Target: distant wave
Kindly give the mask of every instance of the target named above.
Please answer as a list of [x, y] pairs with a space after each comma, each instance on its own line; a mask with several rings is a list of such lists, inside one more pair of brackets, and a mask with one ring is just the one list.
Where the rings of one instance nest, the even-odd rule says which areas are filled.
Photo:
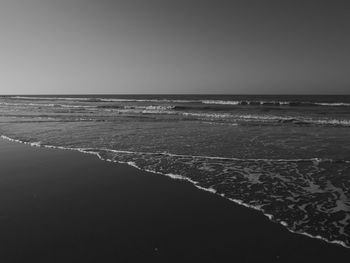
[[257, 122], [281, 124], [307, 125], [330, 126], [350, 127], [350, 120], [346, 119], [326, 118], [322, 118], [302, 116], [263, 114], [245, 114], [235, 113], [231, 111], [227, 111], [223, 108], [197, 105], [169, 105], [165, 104], [155, 105], [133, 105], [111, 104], [99, 104], [101, 105], [85, 104], [82, 105], [78, 104], [47, 103], [17, 102], [0, 102], [0, 106], [13, 106], [22, 108], [27, 106], [34, 107], [47, 107], [60, 109], [63, 108], [80, 110], [85, 109], [97, 111], [98, 110], [111, 112], [110, 114], [118, 113], [125, 114], [163, 114], [183, 116], [202, 120], [217, 121], [221, 120], [237, 122], [237, 121], [246, 122]]
[[318, 102], [320, 103], [315, 103], [316, 105], [325, 106], [350, 106], [350, 103], [335, 103], [337, 102], [332, 103]]
[[26, 100], [70, 100], [85, 101], [89, 101], [90, 99], [91, 98], [74, 97], [45, 97], [27, 96], [12, 96], [10, 97], [4, 97], [7, 98], [15, 99]]
[[81, 105], [65, 104], [47, 103], [14, 103], [4, 102], [0, 102], [0, 105], [9, 106], [15, 106], [24, 107], [28, 106], [37, 107], [54, 107], [61, 108], [59, 107], [66, 108], [94, 108], [94, 106], [86, 105]]
[[170, 110], [175, 108], [175, 106], [159, 105], [138, 106], [136, 105], [96, 105], [98, 106], [90, 105], [85, 105], [69, 104], [47, 103], [18, 103], [0, 102], [0, 105], [11, 106], [17, 106], [24, 107], [28, 106], [39, 107], [54, 107], [61, 108], [59, 107], [66, 108], [87, 108], [91, 109], [95, 108], [100, 109], [116, 109], [135, 110], [157, 110], [161, 112], [163, 110]]
[[212, 104], [227, 105], [240, 105], [241, 101], [232, 101], [216, 100], [202, 100], [201, 102], [204, 104]]
[[201, 102], [198, 100], [180, 100], [173, 99], [175, 100], [169, 99], [142, 99], [124, 98], [126, 99], [118, 98], [97, 98], [71, 97], [42, 97], [22, 96], [14, 96], [10, 97], [7, 97], [12, 99], [29, 100], [63, 100], [74, 101], [95, 102], [167, 102], [182, 103]]
[[132, 109], [149, 110], [169, 110], [174, 109], [174, 106], [170, 106], [164, 105], [166, 106], [160, 105], [151, 105], [147, 106], [124, 106], [125, 109]]
[[266, 121], [276, 121], [280, 123], [290, 123], [303, 125], [304, 124], [325, 125], [346, 126], [350, 126], [350, 120], [328, 119], [314, 119], [302, 117], [285, 116], [285, 117], [280, 116], [266, 115], [252, 115], [246, 114], [248, 115], [239, 115], [238, 117], [241, 119], [249, 120]]
[[342, 126], [346, 126], [346, 127], [350, 126], [350, 120], [332, 119], [315, 119], [307, 118], [300, 116], [301, 117], [288, 116], [266, 115], [239, 114], [221, 113], [223, 114], [213, 113], [206, 113], [186, 112], [181, 113], [186, 116], [191, 116], [199, 118], [212, 119], [229, 119], [245, 121], [267, 122], [284, 123], [288, 123], [300, 125], [319, 125]]
[[171, 103], [191, 103], [208, 104], [215, 105], [248, 106], [300, 106], [316, 106], [339, 107], [350, 107], [350, 103], [344, 102], [327, 102], [295, 101], [286, 101], [264, 100], [218, 100], [214, 99], [212, 100], [190, 99], [147, 99], [125, 98], [111, 98], [95, 97], [97, 98], [89, 97], [55, 97], [21, 96], [12, 96], [7, 98], [25, 100], [64, 100], [73, 101], [96, 102], [148, 102]]
[[341, 106], [345, 107], [350, 106], [350, 103], [336, 102], [320, 102], [288, 101], [266, 101], [242, 100], [238, 101], [236, 100], [232, 101], [220, 100], [202, 100], [201, 102], [204, 104], [208, 104], [229, 105], [248, 105], [275, 106], [333, 106], [337, 107]]

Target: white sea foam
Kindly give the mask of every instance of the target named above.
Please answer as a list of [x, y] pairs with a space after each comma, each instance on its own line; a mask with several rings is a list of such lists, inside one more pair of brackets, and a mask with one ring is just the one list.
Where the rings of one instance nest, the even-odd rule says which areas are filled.
[[350, 122], [349, 120], [329, 119], [315, 119], [307, 118], [300, 116], [295, 117], [293, 116], [285, 116], [265, 115], [255, 115], [248, 114], [244, 115], [231, 115], [240, 119], [255, 120], [269, 120], [286, 121], [303, 122], [312, 124], [331, 125], [335, 125], [350, 126]]
[[135, 151], [117, 150], [105, 148], [101, 148], [100, 150], [112, 152], [117, 153], [136, 154], [145, 155], [163, 155], [176, 157], [193, 158], [203, 159], [222, 160], [243, 161], [256, 161], [277, 162], [300, 162], [309, 161], [313, 162], [315, 161], [319, 162], [324, 161], [331, 161], [331, 159], [312, 158], [304, 159], [298, 158], [300, 159], [281, 159], [259, 158], [239, 158], [227, 157], [213, 156], [195, 155], [191, 155], [177, 154], [165, 152], [137, 152]]
[[[149, 155], [161, 155], [177, 157], [200, 159], [222, 160], [243, 161], [253, 161], [276, 162], [318, 162], [316, 163], [325, 162], [332, 162], [332, 159], [312, 158], [308, 158], [304, 159], [300, 158], [296, 159], [282, 159], [260, 158], [241, 158], [225, 157], [215, 156], [193, 155], [176, 154], [165, 152], [144, 152], [120, 150], [117, 150], [105, 148], [95, 149], [109, 152], [125, 154]], [[44, 145], [39, 145], [48, 148], [53, 148], [73, 150], [77, 150], [86, 152], [88, 148], [72, 148], [60, 146]], [[7, 140], [15, 142], [27, 144], [31, 144], [31, 142], [27, 142], [11, 138], [4, 135], [1, 135], [0, 137]], [[350, 163], [350, 160], [340, 160], [345, 163]], [[95, 153], [93, 150], [88, 153]]]
[[201, 102], [204, 104], [212, 104], [227, 105], [239, 105], [240, 103], [240, 101], [232, 101], [216, 100], [202, 100]]
[[169, 110], [174, 108], [174, 106], [160, 105], [150, 105], [148, 106], [124, 106], [125, 109], [132, 109], [149, 110]]
[[335, 107], [344, 106], [350, 106], [350, 103], [338, 102], [319, 102], [297, 101], [278, 101], [270, 100], [272, 101], [264, 100], [260, 100], [256, 101], [252, 100], [202, 100], [201, 102], [204, 104], [208, 104], [229, 105], [278, 105], [282, 105], [286, 106], [290, 105], [309, 106], [307, 105], [326, 106], [331, 106]]
[[202, 113], [182, 112], [181, 114], [185, 116], [201, 117], [204, 118], [218, 119], [223, 118], [232, 118], [236, 116], [234, 115], [226, 113], [228, 114], [207, 113]]
[[93, 108], [92, 106], [86, 105], [81, 105], [63, 104], [57, 104], [49, 103], [51, 104], [45, 103], [14, 103], [4, 102], [0, 102], [0, 105], [11, 106], [19, 106], [23, 107], [27, 106], [40, 107], [55, 107], [72, 108]]
[[40, 147], [41, 146], [41, 142], [40, 141], [38, 142], [32, 142], [28, 144], [31, 146]]
[[325, 106], [350, 106], [350, 103], [323, 103], [319, 102], [321, 103], [315, 103], [316, 105]]
[[272, 122], [270, 121], [279, 122], [291, 122], [298, 123], [298, 122], [306, 124], [322, 125], [341, 126], [350, 126], [350, 120], [342, 119], [318, 119], [306, 118], [302, 116], [289, 116], [267, 115], [241, 114], [219, 113], [221, 114], [215, 113], [207, 113], [185, 112], [180, 113], [185, 116], [190, 116], [202, 118], [207, 119], [228, 119], [246, 121], [253, 121]]

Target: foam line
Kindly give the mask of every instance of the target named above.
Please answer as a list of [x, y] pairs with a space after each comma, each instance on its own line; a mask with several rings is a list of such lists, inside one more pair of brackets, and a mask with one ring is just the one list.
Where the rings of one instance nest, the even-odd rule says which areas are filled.
[[277, 159], [255, 158], [234, 158], [224, 157], [210, 156], [192, 155], [188, 155], [176, 154], [165, 152], [158, 152], [154, 153], [150, 152], [139, 152], [131, 151], [117, 150], [105, 148], [102, 148], [97, 150], [101, 150], [106, 151], [117, 153], [135, 154], [148, 155], [161, 155], [177, 157], [190, 158], [206, 159], [217, 160], [221, 160], [242, 161], [254, 161], [275, 162], [314, 162], [318, 163], [323, 162], [331, 162], [335, 161], [339, 162], [340, 161], [346, 163], [350, 163], [350, 160], [342, 160], [324, 159], [320, 158], [298, 159]]

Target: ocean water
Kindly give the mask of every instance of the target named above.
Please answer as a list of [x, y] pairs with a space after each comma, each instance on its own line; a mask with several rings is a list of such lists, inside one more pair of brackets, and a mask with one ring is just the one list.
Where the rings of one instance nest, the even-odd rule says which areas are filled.
[[5, 138], [34, 145], [76, 150], [97, 155], [104, 160], [129, 164], [141, 169], [188, 181], [200, 188], [220, 195], [235, 202], [261, 211], [273, 221], [281, 224], [291, 231], [308, 235], [345, 246], [350, 248], [350, 96], [281, 96], [149, 95], [129, 95], [67, 96], [0, 96], [0, 134]]

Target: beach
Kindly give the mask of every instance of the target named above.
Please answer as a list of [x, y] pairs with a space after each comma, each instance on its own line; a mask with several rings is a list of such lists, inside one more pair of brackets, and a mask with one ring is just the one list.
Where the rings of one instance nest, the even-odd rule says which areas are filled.
[[196, 188], [190, 183], [180, 180], [174, 180], [165, 176], [141, 171], [127, 165], [101, 161], [96, 156], [75, 151], [42, 148], [0, 140], [0, 188], [0, 232], [1, 262], [200, 262], [328, 262], [350, 258], [350, 250], [337, 245], [290, 232], [281, 225], [272, 222], [260, 212], [236, 204], [219, 196]]
[[280, 262], [297, 263], [350, 262], [350, 51], [350, 2], [314, 1], [179, 1], [16, 0], [0, 2], [1, 55], [0, 102], [0, 263], [77, 263], [142, 262], [163, 263]]

